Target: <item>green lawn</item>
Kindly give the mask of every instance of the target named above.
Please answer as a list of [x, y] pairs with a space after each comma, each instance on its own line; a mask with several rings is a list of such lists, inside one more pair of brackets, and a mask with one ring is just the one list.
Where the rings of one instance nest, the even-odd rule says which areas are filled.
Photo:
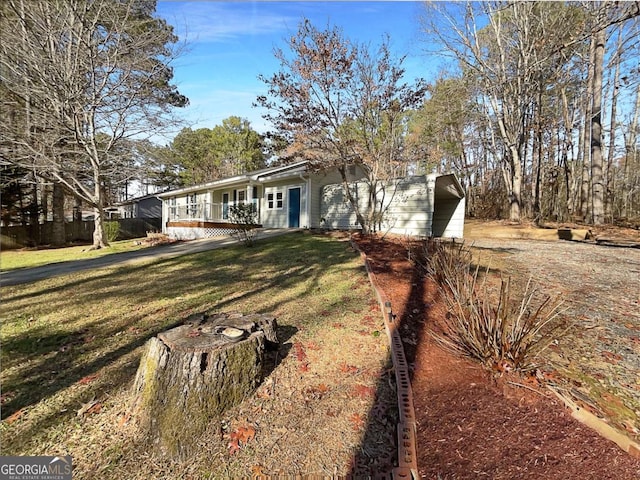
[[109, 247], [96, 250], [89, 250], [91, 245], [84, 245], [60, 248], [34, 249], [5, 250], [0, 253], [0, 271], [6, 271], [23, 268], [28, 268], [68, 261], [89, 259], [103, 256], [111, 254], [138, 250], [145, 247], [139, 241], [131, 240], [122, 240], [120, 241], [112, 242]]
[[[304, 233], [295, 233], [260, 241], [251, 249], [241, 245], [159, 261], [98, 269], [3, 289], [1, 344], [2, 421], [0, 425], [1, 455], [48, 455], [71, 454], [74, 459], [74, 478], [133, 478], [130, 468], [137, 469], [130, 432], [116, 420], [127, 408], [128, 394], [144, 344], [151, 337], [197, 312], [274, 313], [281, 326], [296, 334], [293, 340], [321, 342], [317, 335], [332, 325], [355, 325], [371, 307], [372, 295], [360, 259], [344, 241]], [[84, 404], [98, 398], [103, 412], [87, 420], [75, 414]], [[380, 358], [384, 361], [384, 339], [371, 337], [368, 341], [379, 342]], [[136, 470], [137, 478], [146, 478], [145, 467]], [[353, 330], [356, 341], [369, 338]]]

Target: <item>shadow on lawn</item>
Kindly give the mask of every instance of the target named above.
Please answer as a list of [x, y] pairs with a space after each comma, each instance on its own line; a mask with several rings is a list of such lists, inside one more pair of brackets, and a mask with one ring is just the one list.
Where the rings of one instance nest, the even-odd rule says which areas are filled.
[[[297, 238], [282, 242], [261, 241], [261, 249], [242, 250], [206, 252], [158, 261], [151, 264], [122, 266], [96, 275], [88, 274], [65, 284], [63, 280], [53, 280], [54, 285], [45, 284], [43, 289], [26, 297], [19, 289], [15, 296], [5, 295], [5, 304], [22, 299], [34, 304], [53, 301], [45, 296], [54, 293], [52, 310], [68, 308], [73, 304], [95, 305], [120, 291], [122, 300], [134, 305], [143, 304], [148, 297], [146, 282], [136, 280], [146, 272], [161, 272], [153, 286], [178, 302], [158, 311], [157, 319], [152, 312], [132, 313], [131, 317], [123, 319], [107, 312], [71, 331], [47, 331], [47, 326], [33, 327], [3, 342], [3, 355], [13, 356], [13, 364], [19, 368], [21, 361], [28, 366], [4, 377], [3, 394], [2, 417], [6, 419], [49, 399], [63, 390], [70, 389], [47, 414], [36, 416], [20, 434], [23, 443], [36, 433], [65, 421], [85, 402], [117, 390], [133, 380], [139, 361], [137, 350], [158, 333], [181, 324], [200, 305], [210, 311], [224, 311], [238, 302], [248, 304], [259, 295], [308, 280], [308, 287], [260, 303], [260, 308], [252, 313], [266, 313], [288, 303], [299, 302], [319, 288], [319, 279], [326, 267], [353, 257], [342, 247], [332, 247], [316, 252], [298, 245], [300, 234], [294, 234]], [[212, 292], [223, 291], [230, 283], [243, 280], [248, 271], [227, 272], [229, 265], [238, 262], [241, 266], [250, 257], [257, 265], [251, 272], [261, 268], [271, 273], [267, 280], [261, 279], [249, 289], [242, 285], [238, 294], [220, 298], [212, 296]], [[278, 330], [282, 345], [266, 368], [276, 368], [289, 352], [292, 344], [286, 343], [297, 330], [294, 326], [282, 325]], [[18, 317], [21, 309], [13, 305], [5, 314], [5, 318]], [[180, 276], [180, 286], [176, 285], [176, 270]], [[192, 297], [188, 303], [181, 299], [182, 295]], [[86, 312], [76, 312], [78, 319]], [[288, 268], [278, 270], [284, 263]]]

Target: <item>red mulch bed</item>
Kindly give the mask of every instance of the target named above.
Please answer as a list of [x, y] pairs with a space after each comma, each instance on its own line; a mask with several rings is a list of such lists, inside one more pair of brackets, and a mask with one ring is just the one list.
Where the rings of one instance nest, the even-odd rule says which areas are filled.
[[514, 375], [487, 371], [477, 364], [445, 351], [434, 342], [429, 333], [447, 310], [435, 284], [415, 269], [409, 258], [407, 239], [357, 238], [357, 243], [367, 255], [379, 286], [392, 301], [393, 310], [402, 323], [401, 331], [408, 360], [413, 367], [412, 384], [417, 423], [417, 456], [420, 477], [434, 480], [447, 479], [598, 479], [632, 480], [640, 478], [640, 459], [634, 458], [571, 417], [569, 412], [543, 388], [525, 384], [527, 380]]

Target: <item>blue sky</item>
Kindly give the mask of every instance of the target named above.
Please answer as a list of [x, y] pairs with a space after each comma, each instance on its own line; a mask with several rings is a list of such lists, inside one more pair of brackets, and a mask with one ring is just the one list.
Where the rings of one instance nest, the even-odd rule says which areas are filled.
[[266, 93], [266, 85], [257, 79], [259, 74], [269, 76], [278, 70], [278, 64], [273, 55], [274, 47], [286, 48], [285, 39], [295, 33], [301, 18], [306, 17], [319, 28], [325, 28], [328, 24], [340, 27], [345, 35], [354, 41], [379, 45], [385, 34], [389, 34], [392, 51], [400, 55], [407, 54], [404, 65], [407, 70], [407, 81], [419, 77], [428, 78], [434, 73], [422, 52], [419, 17], [423, 7], [421, 2], [350, 1], [346, 2], [319, 1], [313, 2], [284, 1], [278, 2], [254, 1], [233, 2], [183, 1], [159, 1], [157, 5], [157, 14], [174, 26], [176, 35], [187, 42], [187, 48], [174, 65], [174, 80], [180, 91], [190, 99], [190, 106], [177, 112], [188, 121], [191, 128], [212, 128], [231, 115], [247, 118], [254, 129], [262, 133], [270, 128], [261, 117], [262, 110], [251, 107], [257, 96]]

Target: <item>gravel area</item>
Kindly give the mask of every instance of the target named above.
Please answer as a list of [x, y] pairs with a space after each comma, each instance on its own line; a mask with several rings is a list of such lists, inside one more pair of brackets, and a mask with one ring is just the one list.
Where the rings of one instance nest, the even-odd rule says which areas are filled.
[[473, 240], [472, 245], [482, 255], [496, 260], [503, 275], [510, 276], [521, 284], [531, 278], [541, 291], [553, 297], [558, 295], [563, 301], [564, 314], [573, 324], [572, 328], [545, 353], [549, 362], [558, 372], [558, 384], [580, 404], [599, 416], [610, 419], [613, 425], [625, 431], [637, 441], [640, 437], [640, 295], [640, 249], [604, 246], [588, 243], [561, 241], [547, 241], [491, 238]]

